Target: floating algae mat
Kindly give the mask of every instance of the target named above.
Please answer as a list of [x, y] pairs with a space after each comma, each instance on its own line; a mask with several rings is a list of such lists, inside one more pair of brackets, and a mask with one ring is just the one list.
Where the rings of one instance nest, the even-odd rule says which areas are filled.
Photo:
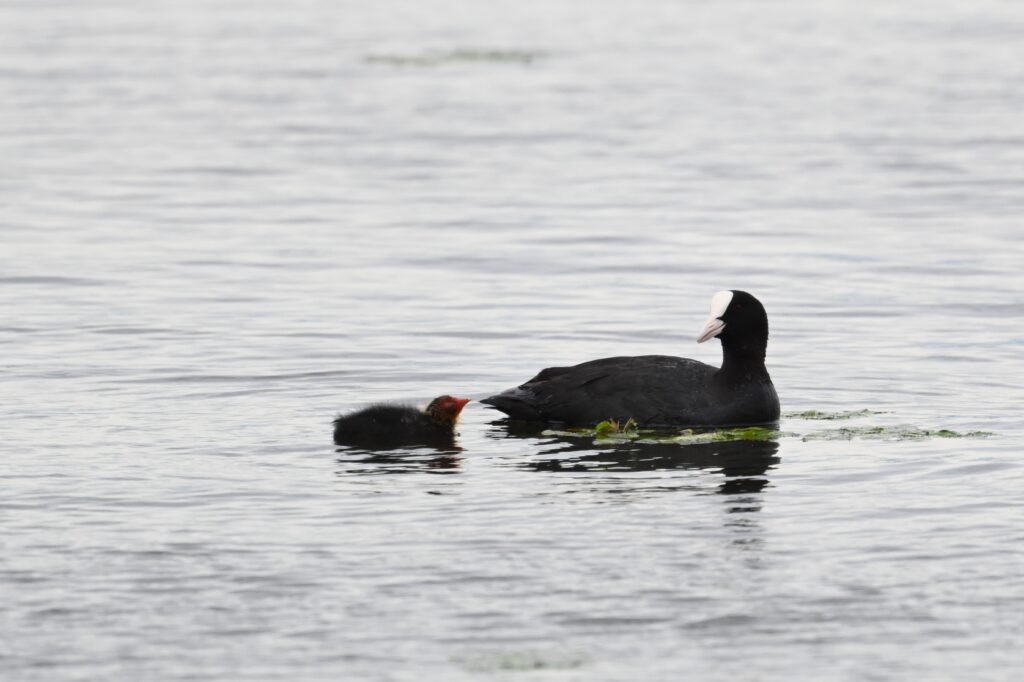
[[[545, 430], [540, 435], [558, 437], [593, 438], [595, 445], [612, 445], [620, 443], [657, 444], [691, 444], [736, 441], [761, 441], [799, 438], [803, 441], [834, 441], [859, 439], [897, 441], [917, 441], [935, 438], [983, 438], [991, 436], [991, 432], [980, 431], [960, 432], [947, 429], [924, 429], [910, 425], [878, 426], [873, 425], [840, 427], [802, 434], [766, 427], [751, 427], [698, 430], [691, 429], [673, 430], [642, 429], [631, 419], [623, 423], [612, 420], [603, 421], [592, 428], [571, 428], [563, 430]], [[825, 412], [811, 411], [785, 414], [787, 418], [831, 420], [849, 419], [883, 413], [869, 410], [839, 412]]]
[[872, 426], [844, 427], [815, 432], [801, 436], [802, 441], [831, 440], [851, 440], [856, 439], [900, 441], [915, 441], [936, 438], [982, 438], [994, 435], [990, 432], [981, 431], [959, 432], [947, 429], [923, 429], [909, 425], [898, 425], [894, 426]]
[[545, 56], [543, 52], [519, 49], [477, 49], [465, 48], [449, 50], [428, 51], [416, 54], [372, 54], [365, 57], [365, 62], [400, 67], [429, 67], [461, 63], [510, 63], [527, 64]]
[[[934, 438], [982, 438], [994, 435], [989, 432], [981, 431], [959, 432], [944, 428], [934, 429], [925, 429], [912, 425], [900, 424], [883, 426], [877, 425], [867, 425], [845, 426], [817, 431], [801, 435], [801, 440], [806, 441], [831, 440], [851, 440], [856, 439], [898, 441], [916, 441]], [[887, 414], [887, 412], [868, 409], [842, 411], [825, 411], [811, 410], [785, 413], [784, 418], [791, 419], [835, 421], [842, 420], [849, 420], [877, 415]]]
[[797, 435], [782, 432], [777, 429], [762, 427], [745, 427], [737, 428], [720, 429], [702, 432], [688, 429], [670, 438], [658, 438], [640, 442], [674, 443], [685, 444], [735, 441], [767, 441]]
[[562, 670], [581, 668], [586, 662], [585, 656], [561, 652], [517, 651], [511, 651], [477, 655], [471, 658], [458, 661], [466, 669], [475, 672], [522, 671]]
[[596, 444], [636, 443], [645, 444], [689, 444], [734, 441], [740, 440], [755, 441], [774, 440], [784, 436], [794, 436], [798, 434], [785, 434], [774, 428], [758, 427], [728, 428], [705, 430], [686, 429], [682, 430], [646, 429], [638, 428], [631, 418], [626, 422], [621, 424], [613, 420], [607, 420], [598, 424], [592, 428], [574, 428], [563, 430], [544, 430], [541, 435], [546, 436], [588, 438], [593, 438]]
[[812, 410], [783, 413], [783, 417], [790, 419], [825, 420], [846, 420], [861, 417], [875, 415], [886, 414], [886, 412], [867, 409], [862, 410], [842, 411], [836, 411], [832, 412]]

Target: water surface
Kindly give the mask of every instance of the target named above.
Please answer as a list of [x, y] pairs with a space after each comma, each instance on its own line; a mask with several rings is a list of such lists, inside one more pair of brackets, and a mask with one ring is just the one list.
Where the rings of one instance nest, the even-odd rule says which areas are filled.
[[[0, 573], [0, 670], [8, 680], [264, 679], [435, 680], [809, 679], [1015, 679], [1024, 639], [1022, 416], [1024, 144], [1024, 11], [1014, 2], [855, 4], [835, 2], [403, 2], [24, 2], [0, 7], [0, 329], [4, 479]], [[754, 291], [770, 312], [769, 367], [787, 412], [873, 410], [840, 423], [789, 416], [771, 441], [688, 445], [597, 444], [588, 439], [512, 433], [478, 402], [467, 406], [456, 452], [338, 453], [329, 440], [333, 415], [379, 399], [424, 402], [441, 392], [480, 397], [523, 381], [542, 367], [619, 354], [670, 353], [718, 363], [718, 344], [694, 345], [712, 293], [728, 287]], [[804, 438], [844, 427], [991, 432], [986, 438]]]

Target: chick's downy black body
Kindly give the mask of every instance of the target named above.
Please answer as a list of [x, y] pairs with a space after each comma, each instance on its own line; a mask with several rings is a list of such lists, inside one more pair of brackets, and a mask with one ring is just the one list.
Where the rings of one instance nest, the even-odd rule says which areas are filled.
[[468, 400], [443, 396], [436, 399], [423, 411], [412, 406], [391, 404], [376, 404], [346, 415], [340, 415], [334, 421], [334, 442], [340, 445], [354, 445], [368, 447], [391, 447], [423, 445], [437, 447], [442, 447], [452, 444], [455, 434], [455, 426], [459, 413]]
[[604, 358], [569, 367], [547, 368], [522, 385], [481, 400], [516, 419], [531, 421], [559, 422], [571, 425], [592, 425], [607, 419], [623, 421], [631, 419], [644, 426], [730, 426], [774, 423], [779, 417], [779, 400], [764, 363], [768, 334], [767, 317], [760, 302], [745, 291], [730, 291], [717, 293], [712, 300], [711, 315], [698, 340], [703, 341], [718, 336], [723, 349], [723, 367], [717, 368], [695, 360], [661, 355]]

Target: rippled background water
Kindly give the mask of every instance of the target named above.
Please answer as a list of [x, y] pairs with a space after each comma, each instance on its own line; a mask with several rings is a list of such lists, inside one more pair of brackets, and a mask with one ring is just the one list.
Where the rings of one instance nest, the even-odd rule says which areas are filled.
[[[1016, 679], [1024, 640], [1023, 417], [1024, 10], [1018, 2], [901, 3], [785, 2], [443, 2], [9, 0], [0, 6], [0, 323], [3, 448], [0, 671], [7, 680], [247, 679], [446, 680]], [[712, 292], [744, 287], [765, 301], [772, 325], [768, 363], [786, 410], [879, 410], [844, 424], [784, 418], [781, 437], [771, 443], [639, 449], [510, 434], [482, 404], [467, 407], [457, 453], [419, 451], [378, 456], [334, 451], [329, 424], [335, 414], [382, 398], [422, 402], [445, 391], [479, 397], [522, 381], [541, 367], [615, 354], [670, 353], [718, 362], [718, 344], [694, 345]], [[844, 425], [992, 431], [990, 438], [807, 440], [800, 437]]]

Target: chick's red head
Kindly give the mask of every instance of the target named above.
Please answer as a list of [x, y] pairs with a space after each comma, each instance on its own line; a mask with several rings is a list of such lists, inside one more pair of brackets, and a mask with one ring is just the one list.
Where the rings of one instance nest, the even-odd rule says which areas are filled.
[[448, 395], [444, 395], [434, 399], [427, 407], [425, 411], [426, 414], [438, 420], [455, 422], [463, 408], [471, 400], [467, 398], [459, 398]]

